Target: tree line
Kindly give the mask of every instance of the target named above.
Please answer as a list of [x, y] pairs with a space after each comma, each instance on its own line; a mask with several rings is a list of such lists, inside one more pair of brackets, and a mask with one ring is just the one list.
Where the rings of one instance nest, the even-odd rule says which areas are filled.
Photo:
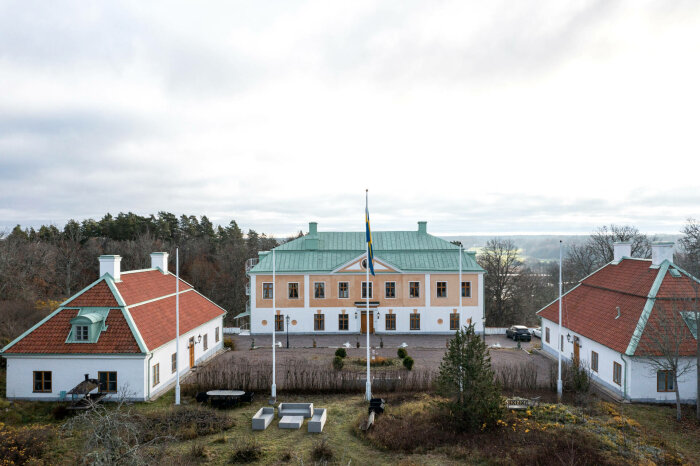
[[[559, 268], [558, 261], [534, 263], [523, 260], [517, 245], [513, 240], [496, 238], [488, 241], [476, 259], [486, 271], [484, 283], [486, 326], [502, 327], [517, 324], [534, 325], [538, 323], [535, 312], [558, 298]], [[632, 257], [649, 258], [651, 254], [651, 244], [656, 238], [640, 232], [636, 227], [627, 225], [611, 225], [597, 228], [582, 242], [565, 245], [562, 263], [563, 292], [567, 292], [581, 280], [614, 259], [614, 242], [631, 242]], [[679, 242], [679, 250], [674, 256], [674, 262], [696, 277], [700, 277], [700, 222], [690, 218], [681, 230], [682, 237]]]
[[271, 249], [279, 244], [278, 240], [251, 229], [244, 233], [234, 219], [227, 226], [216, 226], [205, 216], [177, 216], [168, 212], [160, 212], [156, 215], [142, 216], [129, 212], [113, 216], [108, 213], [101, 220], [88, 219], [81, 221], [69, 220], [61, 230], [54, 225], [44, 225], [37, 229], [17, 226], [0, 240], [0, 339], [14, 337], [52, 310], [63, 300], [90, 284], [98, 278], [99, 270], [98, 256], [105, 254], [119, 254], [123, 271], [150, 267], [150, 252], [165, 251], [171, 253], [171, 268], [174, 273], [175, 247], [179, 248], [181, 277], [209, 298], [229, 311], [226, 324], [232, 324], [232, 317], [245, 310], [245, 263], [247, 259], [257, 257], [259, 251]]

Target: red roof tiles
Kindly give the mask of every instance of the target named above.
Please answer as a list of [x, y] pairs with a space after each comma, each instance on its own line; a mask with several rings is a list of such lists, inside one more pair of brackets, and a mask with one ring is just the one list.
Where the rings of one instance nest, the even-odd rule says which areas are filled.
[[[176, 330], [175, 313], [175, 297], [173, 296], [131, 308], [130, 312], [148, 349], [153, 350], [174, 339]], [[181, 335], [225, 313], [222, 309], [212, 303], [193, 290], [180, 294], [180, 331]]]
[[69, 302], [64, 305], [68, 307], [104, 307], [119, 306], [119, 305], [114, 295], [107, 284], [104, 280], [99, 282], [89, 289]]
[[[617, 264], [609, 264], [580, 282], [578, 286], [562, 297], [562, 325], [568, 329], [620, 352], [625, 352], [631, 340], [660, 269], [650, 267], [650, 261], [629, 259], [625, 259]], [[676, 278], [666, 271], [657, 294], [657, 302], [662, 302], [664, 298], [676, 297], [689, 298], [694, 290], [691, 279], [685, 275]], [[538, 315], [558, 324], [558, 300], [538, 312]], [[636, 354], [649, 354], [648, 329], [645, 328]], [[686, 336], [691, 338], [682, 345], [694, 347], [695, 341], [688, 331]], [[650, 316], [652, 322], [655, 318], [655, 314], [660, 308], [657, 304]], [[617, 317], [617, 307], [620, 307], [620, 318]], [[646, 350], [640, 350], [642, 344], [646, 345]]]
[[141, 353], [139, 347], [120, 309], [111, 309], [106, 319], [107, 329], [99, 336], [97, 343], [66, 343], [70, 328], [70, 320], [78, 314], [78, 309], [63, 309], [51, 318], [8, 349], [5, 353], [77, 354]]
[[[115, 284], [127, 306], [158, 298], [167, 295], [176, 293], [176, 279], [174, 275], [168, 274], [166, 275], [158, 270], [147, 270], [138, 272], [124, 273], [121, 274], [121, 282]], [[191, 288], [192, 287], [180, 279], [180, 291]]]

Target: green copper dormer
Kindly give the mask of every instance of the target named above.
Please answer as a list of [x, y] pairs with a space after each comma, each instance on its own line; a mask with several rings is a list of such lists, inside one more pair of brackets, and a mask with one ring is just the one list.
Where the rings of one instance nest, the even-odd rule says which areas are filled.
[[109, 312], [109, 308], [89, 308], [80, 310], [77, 316], [70, 320], [71, 328], [66, 343], [96, 343], [101, 333], [107, 329], [106, 323], [106, 319]]

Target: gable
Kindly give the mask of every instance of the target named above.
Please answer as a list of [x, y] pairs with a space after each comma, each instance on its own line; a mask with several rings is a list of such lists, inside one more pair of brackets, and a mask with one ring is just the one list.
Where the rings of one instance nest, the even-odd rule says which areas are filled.
[[73, 299], [63, 304], [67, 307], [118, 307], [119, 305], [114, 295], [105, 280], [101, 280], [73, 298]]
[[[333, 272], [336, 273], [349, 273], [366, 272], [366, 269], [362, 265], [366, 257], [365, 253], [348, 264], [343, 265], [338, 269]], [[390, 265], [375, 256], [373, 264], [375, 272], [394, 273], [401, 271]]]

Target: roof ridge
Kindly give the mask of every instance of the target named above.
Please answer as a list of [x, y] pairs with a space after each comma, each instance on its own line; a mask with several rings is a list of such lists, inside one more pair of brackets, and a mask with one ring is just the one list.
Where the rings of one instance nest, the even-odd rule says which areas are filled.
[[608, 291], [618, 293], [629, 296], [641, 297], [644, 298], [648, 297], [648, 294], [633, 293], [616, 289], [606, 287], [598, 285], [594, 285], [587, 283], [580, 283], [583, 285], [592, 288]]
[[186, 288], [188, 289], [181, 290], [177, 293], [174, 292], [167, 295], [164, 295], [144, 301], [126, 306], [127, 308], [131, 308], [136, 307], [147, 304], [164, 299], [178, 295], [181, 295], [186, 292], [191, 291], [197, 291], [192, 288]]

